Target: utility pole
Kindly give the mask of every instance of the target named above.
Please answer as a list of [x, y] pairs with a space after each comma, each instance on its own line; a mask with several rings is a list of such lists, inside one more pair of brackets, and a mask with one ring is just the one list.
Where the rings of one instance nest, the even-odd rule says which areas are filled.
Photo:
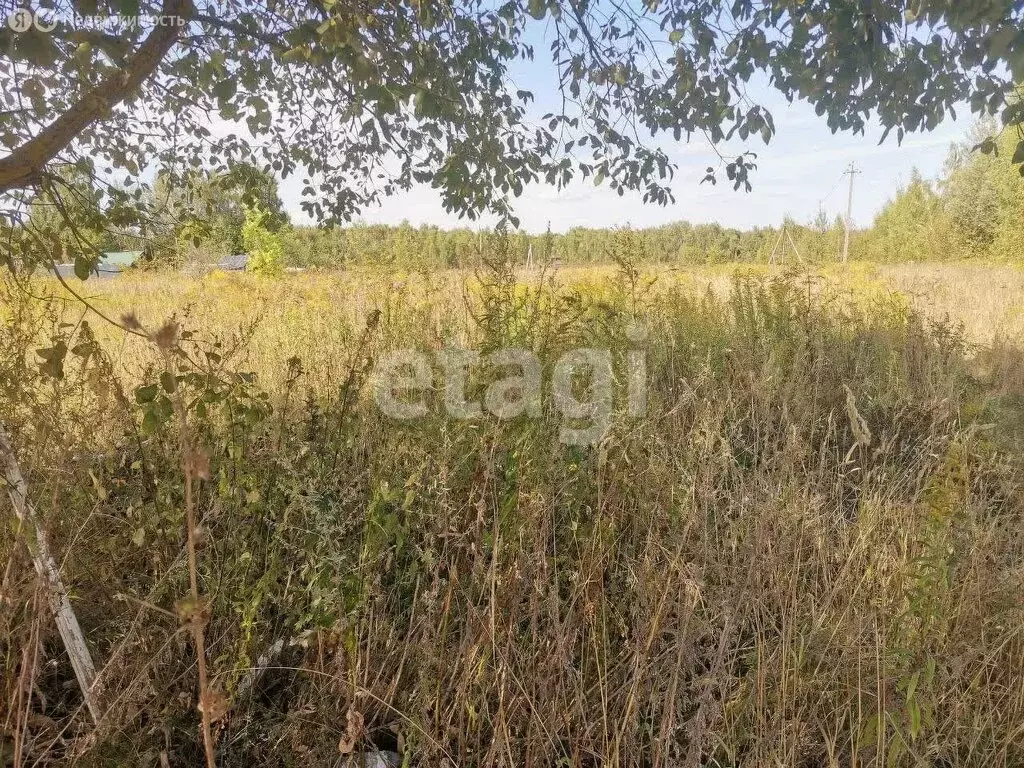
[[842, 262], [845, 263], [848, 261], [849, 250], [850, 232], [852, 220], [852, 211], [854, 176], [862, 171], [857, 170], [852, 161], [845, 174], [849, 174], [850, 178], [847, 210], [845, 220], [845, 232], [842, 256]]

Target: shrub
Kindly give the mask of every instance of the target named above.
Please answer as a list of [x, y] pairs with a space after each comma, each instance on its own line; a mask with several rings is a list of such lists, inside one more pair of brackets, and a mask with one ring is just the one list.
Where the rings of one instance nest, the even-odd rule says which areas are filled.
[[283, 250], [280, 238], [276, 233], [270, 231], [267, 226], [267, 214], [258, 209], [248, 208], [242, 228], [242, 240], [249, 257], [247, 264], [247, 270], [264, 277], [277, 276], [284, 272]]

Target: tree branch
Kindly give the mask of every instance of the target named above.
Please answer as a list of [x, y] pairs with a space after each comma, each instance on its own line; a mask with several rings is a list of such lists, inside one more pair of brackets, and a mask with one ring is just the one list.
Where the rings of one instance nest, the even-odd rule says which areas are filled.
[[[39, 178], [44, 166], [71, 143], [82, 131], [132, 94], [152, 75], [179, 37], [193, 11], [192, 0], [164, 0], [161, 12], [163, 23], [157, 25], [135, 53], [127, 59], [125, 65], [116, 72], [103, 79], [66, 112], [39, 133], [0, 160], [0, 193], [32, 185]], [[176, 17], [181, 23], [169, 22]]]
[[281, 38], [255, 30], [239, 22], [228, 19], [224, 19], [209, 15], [209, 14], [192, 14], [193, 21], [229, 31], [239, 36], [249, 37], [265, 44], [279, 53], [287, 51], [288, 47]]

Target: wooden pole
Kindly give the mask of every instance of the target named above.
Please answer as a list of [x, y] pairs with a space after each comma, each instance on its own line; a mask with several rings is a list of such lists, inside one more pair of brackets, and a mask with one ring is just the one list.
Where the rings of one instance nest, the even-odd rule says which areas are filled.
[[45, 533], [38, 515], [28, 500], [28, 488], [16, 459], [10, 439], [4, 427], [0, 424], [0, 458], [14, 511], [21, 525], [28, 526], [26, 542], [37, 572], [44, 583], [48, 601], [83, 695], [86, 704], [94, 723], [98, 723], [102, 714], [95, 685], [96, 671], [82, 632], [64, 586], [56, 563], [51, 554]]
[[786, 225], [784, 220], [781, 230], [772, 251], [769, 261], [770, 266], [775, 264], [775, 259], [779, 244], [782, 242], [783, 236], [786, 230]]
[[845, 220], [845, 231], [842, 258], [843, 263], [848, 262], [850, 234], [852, 219], [853, 187], [855, 174], [859, 173], [852, 161], [847, 171], [850, 177], [848, 199], [848, 203]]
[[803, 259], [798, 249], [796, 244], [788, 230], [789, 229], [784, 229], [789, 242], [793, 249], [796, 255], [799, 262], [803, 264]]

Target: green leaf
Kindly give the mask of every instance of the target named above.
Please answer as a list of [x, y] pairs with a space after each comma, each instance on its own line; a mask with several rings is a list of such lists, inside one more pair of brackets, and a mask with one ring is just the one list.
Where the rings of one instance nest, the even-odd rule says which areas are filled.
[[305, 46], [297, 46], [285, 52], [282, 56], [282, 60], [286, 62], [292, 62], [304, 60], [306, 58], [308, 50]]
[[147, 434], [152, 434], [156, 432], [160, 425], [160, 421], [157, 415], [152, 411], [147, 411], [144, 415], [141, 427], [142, 431]]
[[991, 137], [987, 137], [981, 142], [973, 147], [974, 150], [979, 150], [984, 154], [988, 155], [994, 152], [998, 153], [997, 146], [994, 139]]
[[162, 423], [170, 419], [173, 414], [173, 404], [166, 396], [160, 395], [154, 402], [152, 406], [152, 410]]
[[897, 737], [892, 741], [889, 746], [886, 764], [889, 768], [896, 768], [899, 764], [901, 759], [906, 753], [907, 748], [902, 738], [897, 733]]
[[73, 347], [71, 350], [72, 354], [83, 358], [87, 358], [97, 352], [98, 348], [97, 343], [90, 341], [86, 342], [81, 342]]
[[17, 35], [15, 41], [17, 52], [32, 64], [42, 67], [49, 67], [58, 61], [61, 52], [57, 47], [52, 36], [39, 30], [34, 26], [26, 32]]
[[1015, 164], [1020, 164], [1024, 163], [1024, 139], [1017, 144], [1015, 152], [1011, 161]]
[[226, 101], [234, 97], [237, 90], [237, 82], [232, 78], [227, 78], [218, 81], [214, 87], [214, 93], [217, 98]]
[[860, 732], [857, 746], [862, 748], [866, 746], [875, 744], [877, 740], [877, 734], [879, 718], [877, 712], [866, 718]]
[[142, 404], [152, 403], [156, 396], [158, 391], [157, 384], [151, 384], [140, 387], [135, 390], [135, 398], [137, 403]]
[[676, 30], [671, 32], [669, 36], [669, 42], [673, 44], [677, 44], [683, 37], [683, 31]]
[[62, 341], [56, 343], [53, 347], [38, 349], [36, 352], [43, 361], [39, 366], [40, 372], [45, 375], [57, 379], [62, 379], [64, 373], [63, 364], [68, 350], [66, 344]]
[[919, 705], [916, 699], [909, 699], [907, 703], [907, 711], [910, 722], [909, 733], [912, 741], [916, 740], [921, 730], [921, 713]]
[[93, 260], [89, 259], [84, 256], [79, 255], [75, 257], [74, 264], [74, 273], [79, 279], [84, 281], [88, 279], [93, 270], [94, 264]]
[[162, 423], [169, 420], [174, 414], [174, 404], [164, 395], [160, 395], [153, 403], [153, 411]]
[[165, 392], [172, 394], [177, 390], [177, 380], [175, 376], [168, 371], [164, 371], [160, 377], [160, 382]]
[[915, 671], [908, 684], [906, 694], [906, 698], [908, 701], [913, 700], [916, 690], [920, 675], [920, 671]]

